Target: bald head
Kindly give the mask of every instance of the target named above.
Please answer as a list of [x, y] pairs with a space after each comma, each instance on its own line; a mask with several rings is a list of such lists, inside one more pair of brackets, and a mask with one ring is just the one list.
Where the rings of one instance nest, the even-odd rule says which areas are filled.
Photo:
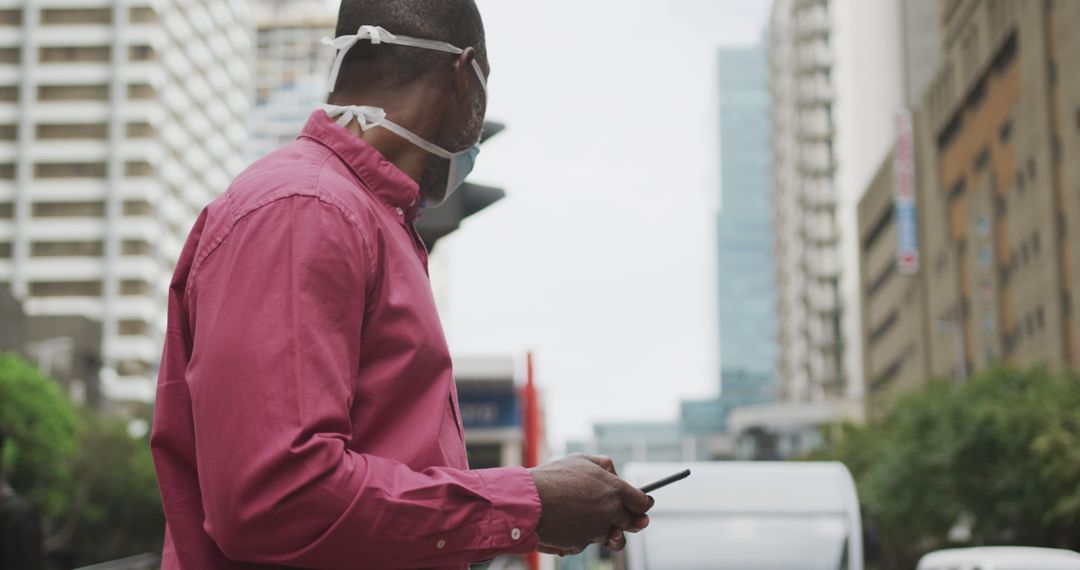
[[[446, 42], [463, 49], [473, 46], [479, 59], [486, 60], [486, 45], [483, 23], [474, 0], [342, 0], [335, 36], [355, 34], [361, 25], [379, 26], [394, 34]], [[451, 61], [452, 55], [413, 47], [384, 44], [374, 46], [369, 42], [360, 42], [349, 51], [343, 62], [331, 101], [348, 99], [362, 93], [385, 92], [400, 88], [414, 81], [439, 64]]]

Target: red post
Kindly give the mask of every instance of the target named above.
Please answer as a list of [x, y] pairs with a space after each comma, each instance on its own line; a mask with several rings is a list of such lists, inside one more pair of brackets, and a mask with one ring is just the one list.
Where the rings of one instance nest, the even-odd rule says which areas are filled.
[[[541, 439], [539, 405], [534, 380], [533, 356], [531, 350], [527, 355], [527, 371], [526, 384], [523, 390], [523, 425], [524, 423], [523, 462], [525, 467], [534, 467], [539, 464]], [[533, 570], [539, 570], [539, 554], [533, 551], [528, 557], [528, 565]]]

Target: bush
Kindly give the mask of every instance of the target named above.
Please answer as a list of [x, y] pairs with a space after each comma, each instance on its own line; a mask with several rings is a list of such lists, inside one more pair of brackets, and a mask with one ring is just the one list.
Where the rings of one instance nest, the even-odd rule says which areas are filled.
[[53, 568], [67, 568], [110, 560], [147, 552], [160, 552], [164, 531], [164, 520], [147, 436], [134, 439], [128, 435], [125, 420], [104, 416], [89, 409], [75, 410], [54, 382], [42, 375], [33, 366], [13, 355], [0, 355], [0, 426], [9, 436], [2, 463], [9, 483], [33, 504], [44, 517]]
[[0, 460], [9, 483], [38, 508], [46, 519], [55, 520], [67, 511], [73, 491], [70, 464], [76, 451], [77, 421], [75, 412], [57, 385], [39, 373], [37, 369], [13, 354], [0, 354], [0, 427], [9, 435], [4, 455]]

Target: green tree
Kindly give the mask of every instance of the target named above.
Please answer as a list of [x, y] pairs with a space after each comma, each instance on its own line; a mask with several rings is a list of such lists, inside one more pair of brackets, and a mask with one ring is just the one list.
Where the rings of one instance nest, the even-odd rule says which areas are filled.
[[73, 514], [74, 522], [55, 558], [63, 561], [66, 567], [87, 565], [148, 552], [160, 552], [165, 524], [147, 436], [133, 438], [128, 434], [124, 420], [84, 411], [81, 416], [83, 427], [79, 452], [73, 464], [77, 488]]
[[0, 425], [10, 436], [3, 456], [0, 460], [9, 483], [39, 509], [47, 520], [55, 520], [68, 510], [73, 487], [70, 462], [76, 450], [77, 422], [75, 411], [56, 384], [41, 374], [33, 366], [12, 354], [0, 354]]
[[[890, 414], [881, 421], [860, 427], [846, 426], [832, 446], [815, 458], [842, 460], [854, 474], [868, 527], [873, 529], [881, 548], [880, 569], [911, 568], [923, 553], [941, 547], [996, 544], [1080, 548], [1080, 378], [1073, 374], [1056, 374], [1040, 368], [1024, 372], [999, 367], [959, 385], [936, 381], [900, 400]], [[950, 530], [960, 527], [967, 531], [950, 536]]]

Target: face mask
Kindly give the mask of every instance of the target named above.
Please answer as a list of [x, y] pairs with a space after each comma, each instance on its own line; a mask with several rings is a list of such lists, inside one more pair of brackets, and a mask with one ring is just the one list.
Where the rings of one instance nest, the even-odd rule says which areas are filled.
[[[450, 161], [446, 191], [440, 203], [427, 202], [428, 207], [438, 206], [462, 185], [474, 166], [481, 147], [479, 140], [467, 149], [451, 152], [422, 138], [387, 118], [384, 109], [367, 106], [342, 106], [325, 104], [320, 107], [332, 118], [337, 118], [338, 125], [345, 126], [356, 119], [362, 131], [375, 127], [385, 128], [430, 153]], [[369, 40], [375, 45], [385, 43], [433, 50], [459, 55], [465, 50], [444, 42], [394, 35], [379, 26], [360, 26], [356, 35], [322, 39], [323, 44], [336, 48], [338, 52], [330, 74], [328, 91], [333, 92], [342, 63], [349, 49], [361, 40]], [[474, 58], [472, 66], [486, 95], [486, 80], [478, 63]]]

